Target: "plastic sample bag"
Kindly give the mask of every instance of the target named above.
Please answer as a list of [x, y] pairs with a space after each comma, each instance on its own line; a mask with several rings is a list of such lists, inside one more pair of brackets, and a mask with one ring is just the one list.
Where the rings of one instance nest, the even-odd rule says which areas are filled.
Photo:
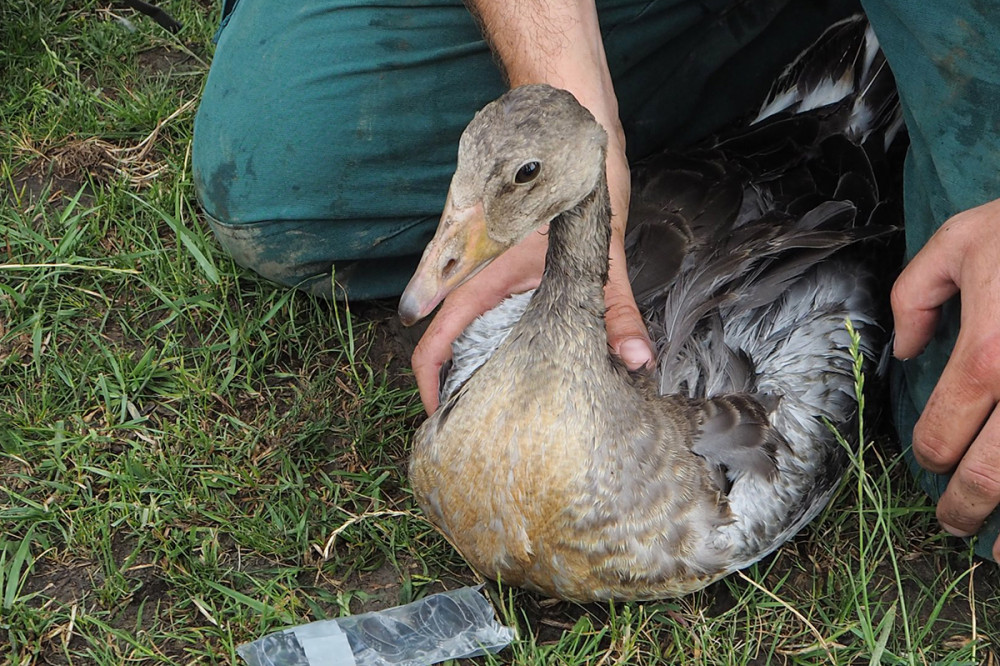
[[514, 630], [497, 623], [491, 604], [473, 586], [433, 595], [412, 603], [380, 611], [315, 622], [286, 629], [238, 647], [236, 652], [251, 666], [424, 666], [450, 659], [467, 658], [497, 652], [514, 640]]

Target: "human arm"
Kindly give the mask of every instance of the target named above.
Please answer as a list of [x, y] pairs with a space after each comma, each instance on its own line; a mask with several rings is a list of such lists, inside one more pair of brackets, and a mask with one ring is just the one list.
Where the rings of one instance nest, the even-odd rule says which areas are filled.
[[[624, 235], [629, 201], [630, 185], [624, 135], [618, 115], [618, 107], [604, 53], [594, 0], [555, 0], [528, 2], [505, 0], [469, 0], [470, 7], [481, 23], [484, 33], [501, 62], [511, 87], [532, 83], [545, 83], [571, 91], [608, 131], [607, 175], [612, 209], [612, 237], [608, 286], [605, 290], [609, 346], [633, 369], [649, 363], [653, 354], [645, 326], [634, 301], [625, 266]], [[447, 297], [413, 353], [412, 364], [424, 406], [429, 414], [436, 409], [440, 367], [451, 357], [451, 342], [478, 316], [510, 295], [536, 287], [541, 278], [547, 241], [540, 231], [503, 255]]]
[[[913, 432], [913, 452], [920, 466], [934, 473], [955, 472], [937, 506], [937, 516], [945, 530], [962, 537], [975, 533], [1000, 500], [1000, 358], [1000, 199], [950, 217], [907, 266], [893, 286], [892, 302], [896, 331], [894, 355], [904, 360], [919, 355], [934, 333], [942, 304], [958, 292], [961, 299], [960, 331], [952, 354]], [[1000, 538], [993, 546], [993, 557], [1000, 562]]]

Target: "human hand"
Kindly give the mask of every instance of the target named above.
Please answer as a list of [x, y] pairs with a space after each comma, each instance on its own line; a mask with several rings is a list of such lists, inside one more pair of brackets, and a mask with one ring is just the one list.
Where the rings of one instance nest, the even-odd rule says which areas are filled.
[[[921, 352], [934, 333], [942, 304], [958, 292], [961, 299], [960, 331], [953, 352], [913, 432], [913, 452], [920, 466], [934, 473], [955, 472], [937, 506], [937, 517], [946, 531], [959, 536], [973, 535], [1000, 502], [1000, 410], [996, 410], [1000, 395], [1000, 233], [1000, 199], [952, 216], [933, 236], [899, 276], [891, 293], [896, 332], [894, 356], [908, 360]], [[1000, 562], [1000, 538], [993, 546], [993, 557]]]
[[[503, 254], [447, 297], [414, 351], [411, 359], [422, 402], [428, 415], [437, 409], [440, 369], [451, 356], [451, 343], [474, 319], [510, 295], [537, 287], [543, 272], [547, 238], [543, 230], [532, 234], [518, 245]], [[606, 324], [610, 348], [633, 370], [650, 363], [652, 357], [652, 349], [644, 322], [636, 306], [628, 279], [624, 255], [624, 222], [614, 224], [610, 252], [609, 281], [605, 288]], [[628, 168], [623, 149], [609, 154], [608, 164], [609, 188], [614, 214], [624, 218], [627, 214], [629, 187]]]
[[605, 321], [610, 349], [632, 370], [651, 365], [653, 360], [653, 349], [644, 320], [637, 307], [628, 277], [624, 246], [624, 238], [630, 200], [631, 181], [623, 144], [611, 139], [609, 146], [607, 169], [609, 194], [612, 210], [612, 235], [609, 253], [609, 274], [605, 292], [606, 315]]
[[547, 240], [542, 230], [531, 234], [519, 244], [498, 257], [481, 271], [447, 296], [414, 350], [411, 361], [421, 400], [427, 413], [432, 414], [439, 404], [439, 381], [441, 367], [452, 357], [451, 344], [466, 327], [480, 315], [495, 306], [509, 295], [526, 291], [538, 286], [543, 270]]

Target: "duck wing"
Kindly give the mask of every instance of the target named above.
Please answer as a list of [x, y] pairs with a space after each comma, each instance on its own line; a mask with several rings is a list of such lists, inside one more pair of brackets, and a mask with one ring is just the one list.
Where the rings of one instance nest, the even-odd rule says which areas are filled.
[[830, 26], [816, 42], [801, 53], [777, 78], [756, 116], [748, 125], [753, 125], [779, 114], [800, 114], [825, 107], [832, 108], [848, 98], [852, 104], [838, 109], [838, 117], [831, 122], [831, 132], [845, 134], [853, 141], [861, 143], [873, 129], [890, 130], [884, 146], [888, 146], [902, 125], [894, 82], [873, 30], [861, 13], [842, 20]]
[[[899, 130], [899, 111], [891, 76], [865, 22], [858, 18], [833, 26], [833, 37], [857, 49], [835, 63], [834, 72], [821, 75], [806, 58], [792, 64], [753, 124], [716, 137], [710, 146], [675, 159], [663, 155], [634, 167], [633, 210], [625, 246], [636, 295], [657, 346], [660, 395], [683, 395], [701, 403], [701, 421], [692, 446], [727, 497], [734, 521], [718, 531], [718, 545], [735, 551], [734, 569], [759, 559], [793, 535], [826, 505], [844, 471], [847, 454], [823, 421], [849, 428], [856, 416], [849, 337], [843, 322], [849, 318], [861, 333], [861, 352], [874, 357], [885, 336], [878, 322], [888, 283], [879, 279], [871, 264], [887, 264], [886, 239], [895, 235], [901, 210], [889, 195], [896, 184], [886, 163], [886, 146]], [[834, 103], [810, 109], [821, 95], [808, 92], [809, 84], [836, 92]], [[676, 244], [656, 257], [663, 246], [645, 244], [655, 238]], [[795, 100], [780, 108], [775, 100]]]
[[895, 185], [886, 165], [885, 142], [896, 135], [900, 114], [892, 76], [865, 17], [858, 15], [836, 23], [781, 74], [754, 121], [716, 136], [709, 146], [680, 155], [665, 153], [634, 165], [632, 203], [625, 245], [633, 292], [657, 342], [663, 393], [680, 392], [696, 397], [724, 391], [755, 391], [753, 381], [736, 382], [756, 375], [752, 354], [723, 342], [725, 328], [712, 318], [732, 318], [733, 310], [765, 312], [768, 305], [784, 298], [790, 286], [830, 257], [859, 242], [894, 234], [899, 216], [899, 206], [885, 201], [886, 184]]

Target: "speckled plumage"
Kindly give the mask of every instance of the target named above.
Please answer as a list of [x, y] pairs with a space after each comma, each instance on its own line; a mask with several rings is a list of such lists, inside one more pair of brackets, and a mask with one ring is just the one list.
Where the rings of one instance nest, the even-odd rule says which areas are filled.
[[[814, 517], [828, 501], [844, 469], [846, 455], [822, 421], [849, 425], [855, 414], [846, 317], [859, 329], [866, 353], [879, 343], [877, 288], [857, 242], [880, 216], [880, 195], [871, 167], [858, 178], [833, 173], [845, 165], [869, 164], [864, 150], [844, 138], [837, 115], [854, 97], [809, 117], [770, 119], [684, 156], [664, 154], [636, 167], [626, 246], [633, 288], [658, 346], [656, 373], [629, 373], [608, 351], [603, 316], [610, 225], [605, 178], [603, 131], [569, 94], [543, 86], [517, 88], [484, 109], [465, 131], [449, 200], [463, 210], [480, 210], [491, 253], [512, 245], [539, 226], [549, 222], [549, 246], [543, 283], [533, 295], [513, 298], [474, 323], [456, 343], [453, 371], [443, 384], [442, 405], [421, 427], [415, 439], [409, 473], [417, 499], [430, 518], [476, 569], [489, 577], [568, 599], [643, 599], [686, 594], [768, 554]], [[450, 278], [458, 255], [435, 247], [424, 259]], [[427, 274], [418, 271], [400, 310], [418, 312], [416, 294]], [[858, 38], [857, 63], [878, 67], [871, 40]], [[538, 177], [524, 184], [510, 179], [530, 159], [541, 163]], [[777, 151], [769, 138], [797, 135], [812, 135]]]

